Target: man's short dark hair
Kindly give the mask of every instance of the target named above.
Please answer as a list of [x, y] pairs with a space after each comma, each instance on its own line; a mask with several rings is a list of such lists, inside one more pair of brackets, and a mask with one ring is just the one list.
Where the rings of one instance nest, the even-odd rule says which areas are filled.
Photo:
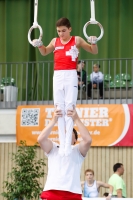
[[115, 173], [118, 169], [119, 168], [124, 165], [121, 163], [117, 163], [113, 166], [113, 170]]
[[87, 63], [83, 60], [79, 60], [78, 63], [78, 64], [82, 63], [86, 64]]
[[73, 132], [75, 136], [76, 142], [78, 139], [78, 135], [77, 131], [73, 128]]
[[71, 26], [70, 22], [67, 18], [63, 17], [64, 18], [60, 18], [56, 23], [56, 27], [65, 26], [68, 28], [72, 27]]

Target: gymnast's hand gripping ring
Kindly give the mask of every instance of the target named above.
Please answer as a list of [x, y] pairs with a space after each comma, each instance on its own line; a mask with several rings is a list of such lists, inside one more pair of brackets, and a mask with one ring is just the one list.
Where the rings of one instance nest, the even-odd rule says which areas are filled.
[[40, 25], [37, 24], [35, 27], [34, 25], [29, 29], [28, 34], [28, 40], [30, 44], [32, 44], [31, 37], [31, 33], [33, 29], [38, 28], [40, 31], [40, 35], [38, 39], [40, 42], [42, 39], [43, 35], [43, 31]]
[[103, 36], [104, 32], [103, 26], [97, 21], [95, 19], [95, 9], [94, 0], [90, 0], [91, 8], [91, 16], [90, 21], [89, 21], [84, 25], [83, 30], [84, 36], [85, 36], [87, 40], [89, 40], [89, 36], [87, 35], [86, 30], [87, 26], [91, 24], [96, 24], [100, 27], [101, 31], [101, 32], [100, 36], [96, 39], [96, 42], [100, 40]]
[[100, 36], [96, 39], [96, 42], [100, 40], [103, 36], [104, 32], [103, 26], [97, 21], [89, 21], [84, 25], [83, 30], [84, 36], [85, 36], [87, 40], [89, 40], [89, 36], [87, 35], [86, 30], [87, 26], [91, 24], [96, 24], [100, 27], [101, 31], [101, 32]]

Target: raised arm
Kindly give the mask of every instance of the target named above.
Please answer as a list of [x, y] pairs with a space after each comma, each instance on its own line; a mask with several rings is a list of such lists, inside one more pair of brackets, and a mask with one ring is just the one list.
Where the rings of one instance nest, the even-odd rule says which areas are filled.
[[73, 110], [69, 110], [67, 114], [68, 116], [73, 118], [74, 122], [77, 126], [81, 136], [83, 140], [81, 141], [79, 145], [79, 149], [82, 155], [85, 156], [86, 156], [86, 154], [88, 151], [90, 147], [92, 140], [88, 130], [87, 129], [81, 121], [75, 109]]
[[61, 117], [62, 115], [62, 114], [60, 110], [55, 110], [53, 117], [51, 121], [47, 126], [47, 127], [44, 128], [41, 133], [38, 137], [38, 142], [43, 150], [47, 153], [49, 153], [51, 150], [53, 146], [52, 141], [49, 139], [48, 138], [52, 130], [52, 129], [56, 123], [58, 119], [58, 117]]
[[[77, 48], [83, 48], [84, 50], [93, 54], [97, 54], [98, 53], [98, 49], [97, 44], [91, 44], [91, 45], [87, 43], [84, 39], [78, 36], [76, 36], [76, 44]], [[90, 36], [93, 37], [95, 38], [95, 36]]]
[[38, 45], [38, 40], [36, 39], [32, 41], [34, 47], [38, 47], [38, 50], [39, 48], [40, 53], [44, 56], [48, 55], [49, 54], [54, 51], [54, 47], [55, 41], [56, 38], [52, 39], [48, 46], [44, 47], [46, 46], [42, 45], [40, 47], [40, 43], [39, 46]]

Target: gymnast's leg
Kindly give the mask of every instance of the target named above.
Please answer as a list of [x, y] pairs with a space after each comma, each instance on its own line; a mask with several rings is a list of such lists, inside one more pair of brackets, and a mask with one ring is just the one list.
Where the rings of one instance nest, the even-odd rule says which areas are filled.
[[77, 74], [76, 70], [71, 70], [71, 74], [70, 72], [66, 72], [65, 77], [65, 118], [66, 128], [66, 132], [65, 149], [65, 155], [68, 156], [71, 152], [72, 150], [71, 145], [72, 137], [73, 127], [74, 125], [73, 120], [72, 118], [67, 116], [67, 111], [69, 110], [73, 110], [73, 109], [76, 105], [78, 90], [78, 81]]
[[65, 99], [64, 92], [63, 83], [64, 81], [62, 77], [63, 77], [61, 72], [57, 71], [54, 72], [53, 82], [53, 86], [54, 100], [54, 104], [56, 107], [58, 109], [62, 111], [62, 117], [59, 117], [58, 120], [58, 128], [59, 138], [60, 144], [59, 153], [62, 157], [64, 155], [65, 143], [65, 121], [64, 116], [65, 112], [65, 108], [64, 97]]

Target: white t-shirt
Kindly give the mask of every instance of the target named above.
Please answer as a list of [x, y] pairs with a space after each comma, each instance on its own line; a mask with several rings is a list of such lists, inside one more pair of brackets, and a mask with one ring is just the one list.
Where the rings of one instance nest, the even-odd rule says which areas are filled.
[[46, 183], [44, 189], [44, 191], [51, 190], [55, 190], [68, 191], [73, 193], [82, 194], [80, 179], [80, 174], [82, 163], [85, 157], [82, 156], [79, 150], [79, 145], [72, 146], [72, 153], [68, 156], [60, 156], [58, 152], [59, 151], [58, 144], [54, 143], [53, 142], [53, 147], [49, 154], [45, 154], [48, 158], [48, 173]]
[[90, 74], [90, 78], [91, 82], [95, 82], [98, 83], [103, 81], [104, 77], [105, 76], [101, 73], [103, 72], [98, 71], [100, 72], [95, 73], [97, 72], [93, 72]]

